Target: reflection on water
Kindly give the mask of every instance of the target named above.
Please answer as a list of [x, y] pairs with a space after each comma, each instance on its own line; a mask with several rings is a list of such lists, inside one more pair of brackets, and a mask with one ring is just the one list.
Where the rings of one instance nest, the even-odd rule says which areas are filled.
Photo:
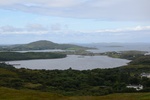
[[31, 60], [14, 61], [10, 61], [9, 64], [19, 64], [14, 67], [18, 68], [22, 68], [21, 67], [33, 69], [61, 69], [61, 70], [70, 68], [71, 67], [73, 69], [84, 70], [98, 68], [109, 68], [118, 67], [124, 65], [125, 65], [130, 61], [128, 60], [112, 58], [105, 56], [88, 56], [80, 57], [77, 55], [69, 55], [65, 58], [57, 59], [47, 59]]

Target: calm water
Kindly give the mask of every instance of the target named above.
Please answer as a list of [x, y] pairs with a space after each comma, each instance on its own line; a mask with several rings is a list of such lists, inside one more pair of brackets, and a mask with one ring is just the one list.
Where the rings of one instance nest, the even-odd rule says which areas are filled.
[[[125, 65], [129, 62], [131, 62], [128, 60], [112, 58], [105, 56], [86, 56], [82, 58], [78, 58], [80, 57], [76, 55], [68, 55], [68, 57], [60, 59], [48, 59], [32, 60], [14, 61], [8, 62], [11, 64], [20, 64], [20, 66], [15, 66], [16, 68], [20, 68], [25, 67], [23, 68], [38, 69], [61, 69], [61, 70], [70, 68], [70, 67], [74, 69], [83, 70], [98, 68], [110, 68], [117, 67]], [[137, 50], [142, 51], [146, 51], [150, 52], [150, 44], [148, 43], [134, 43], [130, 44], [126, 43], [101, 43], [97, 44], [93, 44], [81, 45], [84, 46], [98, 48], [97, 50], [89, 50], [96, 53], [97, 52], [117, 51]], [[53, 52], [57, 51], [62, 52], [65, 50], [33, 50], [32, 52]], [[30, 52], [32, 51], [20, 51], [23, 52]]]
[[94, 44], [83, 44], [80, 46], [85, 46], [90, 47], [97, 48], [97, 50], [88, 50], [95, 53], [103, 52], [114, 51], [124, 51], [135, 50], [142, 51], [146, 51], [150, 52], [150, 43], [94, 43], [96, 44], [92, 43]]
[[62, 70], [67, 69], [71, 67], [72, 69], [83, 70], [98, 68], [109, 68], [118, 67], [124, 65], [125, 65], [130, 61], [128, 60], [112, 58], [105, 56], [88, 56], [80, 57], [77, 55], [69, 55], [65, 58], [57, 59], [46, 59], [34, 60], [30, 60], [14, 61], [7, 62], [10, 64], [21, 64], [17, 66], [14, 67], [19, 68], [25, 67], [23, 68], [38, 69], [51, 69], [49, 70], [56, 69], [60, 69]]

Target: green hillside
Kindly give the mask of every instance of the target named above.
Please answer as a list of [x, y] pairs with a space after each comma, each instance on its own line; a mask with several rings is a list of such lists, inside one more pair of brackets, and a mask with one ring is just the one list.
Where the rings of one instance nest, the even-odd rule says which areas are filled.
[[81, 50], [79, 49], [83, 50], [88, 49], [90, 48], [75, 45], [71, 44], [62, 44], [54, 43], [50, 41], [44, 40], [39, 40], [41, 41], [37, 41], [26, 44], [19, 45], [7, 46], [4, 48], [0, 48], [0, 50], [8, 50], [6, 51], [10, 50], [11, 52], [11, 50], [15, 51], [28, 50], [40, 50], [53, 49], [57, 49], [68, 50], [72, 49], [70, 50]]
[[[60, 96], [60, 100], [67, 97], [68, 100], [100, 100], [98, 99], [107, 100], [121, 100], [119, 99], [126, 100], [149, 100], [150, 84], [150, 78], [146, 77], [141, 77], [142, 73], [146, 73], [148, 74], [150, 73], [150, 69], [149, 60], [150, 56], [142, 56], [136, 58], [127, 65], [125, 66], [114, 68], [103, 69], [81, 70], [75, 70], [71, 68], [64, 70], [46, 70], [44, 69], [40, 70], [34, 69], [36, 70], [23, 68], [18, 69], [12, 66], [1, 62], [0, 65], [0, 87], [4, 87], [0, 91], [5, 91], [8, 87], [9, 88], [18, 89], [18, 90], [10, 90], [11, 91], [16, 91], [15, 94], [18, 91], [18, 95], [24, 95], [24, 97], [24, 98], [28, 97], [32, 97], [30, 92], [34, 92], [33, 97], [36, 93], [39, 97], [40, 95], [37, 94], [43, 94], [41, 97], [46, 98], [45, 100], [49, 100], [47, 98], [51, 98], [52, 97], [47, 97], [47, 94], [52, 94], [50, 93], [59, 94], [54, 96]], [[132, 88], [125, 87], [131, 84], [136, 85], [142, 84], [140, 85], [143, 85], [143, 89], [138, 91], [136, 89]], [[3, 96], [5, 97], [9, 97], [9, 95], [11, 99], [13, 95], [14, 94], [10, 93], [8, 88], [7, 93], [0, 93], [0, 100]], [[29, 53], [31, 58], [31, 55], [35, 57], [35, 54]], [[35, 100], [40, 100], [35, 97], [32, 98]], [[23, 97], [19, 100], [24, 100]], [[117, 93], [121, 93], [121, 95], [119, 94], [115, 94]], [[8, 92], [9, 94], [8, 96], [7, 95]], [[59, 100], [59, 98], [55, 99]], [[10, 100], [9, 98], [7, 99]], [[54, 99], [49, 99], [52, 100]]]
[[64, 97], [64, 96], [52, 93], [41, 92], [37, 91], [29, 90], [18, 90], [9, 88], [1, 87], [0, 88], [0, 100], [67, 100], [67, 97]]
[[150, 93], [121, 93], [113, 94], [102, 96], [70, 96], [72, 97], [68, 96], [63, 96], [58, 94], [43, 92], [36, 91], [30, 90], [20, 90], [12, 89], [8, 88], [0, 87], [0, 100], [149, 100], [150, 96]]

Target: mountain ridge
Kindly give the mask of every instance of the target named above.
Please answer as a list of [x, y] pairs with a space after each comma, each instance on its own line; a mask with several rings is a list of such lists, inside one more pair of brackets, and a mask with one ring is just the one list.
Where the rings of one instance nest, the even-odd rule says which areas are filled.
[[[91, 48], [76, 45], [72, 44], [61, 44], [55, 43], [51, 41], [45, 40], [39, 40], [37, 41], [31, 42], [27, 44], [23, 44], [12, 46], [6, 46], [8, 47], [4, 48], [5, 50], [16, 51], [31, 50], [40, 50], [55, 49], [70, 50], [77, 50], [81, 49], [84, 50], [89, 49]], [[3, 49], [1, 48], [0, 48], [1, 50]]]

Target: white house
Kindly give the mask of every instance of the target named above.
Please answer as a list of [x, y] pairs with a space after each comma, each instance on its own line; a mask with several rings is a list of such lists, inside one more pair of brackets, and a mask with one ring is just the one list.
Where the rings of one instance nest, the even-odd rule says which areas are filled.
[[150, 52], [146, 53], [143, 55], [150, 55]]
[[143, 89], [143, 85], [129, 85], [125, 87], [129, 88], [133, 88], [137, 90], [138, 91]]
[[143, 73], [142, 72], [141, 77], [145, 77], [150, 78], [150, 73]]

